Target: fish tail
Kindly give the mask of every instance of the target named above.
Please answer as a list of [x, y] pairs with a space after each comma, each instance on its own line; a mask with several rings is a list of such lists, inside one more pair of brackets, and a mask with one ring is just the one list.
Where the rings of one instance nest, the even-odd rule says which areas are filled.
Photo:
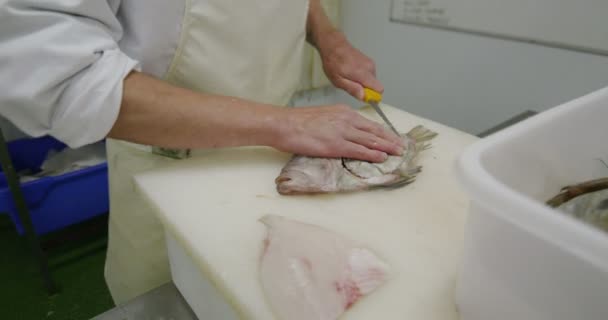
[[437, 133], [421, 125], [418, 125], [409, 131], [407, 134], [408, 137], [414, 140], [418, 143], [431, 140], [432, 139], [437, 136]]
[[402, 175], [406, 177], [410, 177], [413, 178], [422, 171], [422, 166], [415, 166], [406, 169], [402, 171]]
[[369, 189], [397, 189], [414, 182], [415, 180], [415, 176], [406, 176], [398, 179], [389, 183], [382, 184], [376, 185], [371, 185], [370, 184]]

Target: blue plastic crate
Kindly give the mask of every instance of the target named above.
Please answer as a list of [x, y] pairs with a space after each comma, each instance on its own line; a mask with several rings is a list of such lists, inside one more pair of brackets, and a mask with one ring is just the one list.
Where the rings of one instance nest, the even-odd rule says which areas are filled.
[[[108, 212], [109, 208], [108, 182], [107, 175], [107, 163], [98, 165], [57, 176], [45, 177], [32, 181], [22, 183], [21, 186], [36, 233], [40, 235], [55, 231], [73, 224], [78, 223]], [[16, 140], [7, 144], [16, 171], [29, 169], [34, 172], [38, 171], [48, 152], [53, 149], [59, 151], [66, 147], [64, 144], [50, 137]], [[0, 212], [5, 212], [9, 214], [19, 234], [23, 234], [24, 230], [16, 211], [12, 195], [8, 187], [4, 173], [0, 171]]]

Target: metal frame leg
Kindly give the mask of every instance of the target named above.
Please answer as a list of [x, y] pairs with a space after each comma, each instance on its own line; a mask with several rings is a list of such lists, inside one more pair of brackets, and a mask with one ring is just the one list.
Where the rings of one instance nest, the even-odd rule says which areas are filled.
[[4, 136], [0, 128], [0, 163], [7, 180], [9, 188], [12, 194], [19, 218], [24, 228], [26, 236], [32, 251], [37, 261], [43, 278], [44, 284], [49, 294], [53, 294], [57, 292], [57, 288], [52, 278], [48, 267], [48, 263], [46, 255], [42, 248], [37, 235], [35, 232], [26, 202], [21, 189], [19, 180], [12, 163]]

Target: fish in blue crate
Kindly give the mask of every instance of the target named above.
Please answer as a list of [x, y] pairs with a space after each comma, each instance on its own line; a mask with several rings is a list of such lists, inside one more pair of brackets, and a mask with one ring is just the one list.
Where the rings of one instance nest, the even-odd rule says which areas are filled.
[[47, 153], [45, 160], [40, 167], [40, 172], [33, 173], [28, 169], [19, 172], [21, 182], [26, 182], [49, 176], [56, 176], [80, 170], [98, 165], [106, 162], [106, 154], [105, 145], [101, 142], [81, 147], [76, 149], [66, 148], [59, 151], [52, 149]]
[[[76, 149], [67, 148], [64, 144], [49, 136], [37, 138], [19, 139], [8, 143], [9, 152], [14, 167], [21, 179], [21, 189], [36, 233], [42, 235], [92, 218], [107, 213], [109, 209], [109, 203], [107, 169], [105, 151], [105, 146], [103, 142]], [[20, 234], [24, 234], [24, 229], [18, 216], [12, 193], [7, 184], [4, 174], [0, 173], [0, 212], [8, 214], [16, 227], [16, 231]]]

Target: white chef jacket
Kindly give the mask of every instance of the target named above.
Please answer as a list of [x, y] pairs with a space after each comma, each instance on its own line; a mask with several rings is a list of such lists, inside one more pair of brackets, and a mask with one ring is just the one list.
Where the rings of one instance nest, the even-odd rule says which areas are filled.
[[32, 136], [51, 135], [74, 148], [95, 142], [104, 138], [115, 123], [121, 104], [123, 80], [133, 69], [140, 70], [159, 77], [163, 75], [169, 66], [178, 43], [185, 0], [88, 0], [8, 0], [0, 9], [0, 115], [11, 121], [22, 131]]

